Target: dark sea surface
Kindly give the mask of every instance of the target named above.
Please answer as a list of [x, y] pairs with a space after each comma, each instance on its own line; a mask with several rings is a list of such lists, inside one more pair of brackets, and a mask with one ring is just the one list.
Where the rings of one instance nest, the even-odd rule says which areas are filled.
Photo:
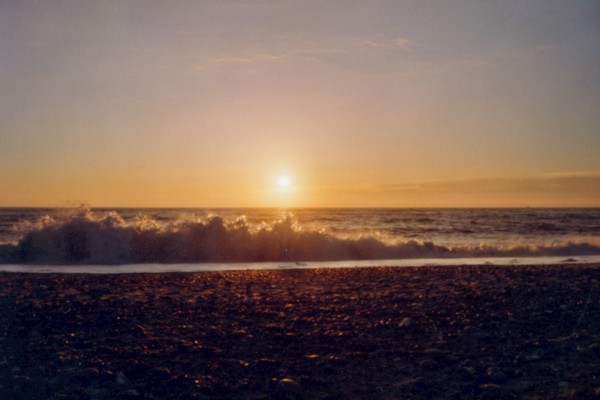
[[300, 266], [305, 262], [376, 260], [461, 259], [533, 257], [564, 257], [572, 261], [575, 257], [600, 255], [600, 209], [299, 209], [91, 209], [82, 207], [65, 209], [28, 209], [10, 208], [0, 209], [0, 264], [24, 265], [105, 265], [293, 262]]

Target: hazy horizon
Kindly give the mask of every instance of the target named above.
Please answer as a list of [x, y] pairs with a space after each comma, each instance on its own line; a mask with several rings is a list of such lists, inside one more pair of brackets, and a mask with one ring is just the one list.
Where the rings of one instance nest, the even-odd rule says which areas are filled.
[[600, 4], [596, 1], [467, 2], [463, 1], [259, 1], [195, 2], [179, 1], [77, 2], [63, 0], [48, 2], [0, 2], [0, 207], [58, 207], [81, 203], [94, 207], [240, 208], [269, 207], [353, 208], [600, 207]]

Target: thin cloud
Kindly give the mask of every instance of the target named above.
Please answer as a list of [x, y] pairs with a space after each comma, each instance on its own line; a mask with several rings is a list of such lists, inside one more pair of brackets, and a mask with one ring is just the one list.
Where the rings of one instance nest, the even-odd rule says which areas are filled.
[[392, 38], [394, 39], [385, 38], [379, 36], [375, 37], [368, 37], [357, 40], [352, 44], [356, 47], [379, 48], [395, 48], [407, 51], [410, 51], [412, 46], [412, 42], [406, 38], [402, 37]]
[[548, 179], [561, 178], [600, 178], [600, 171], [577, 171], [575, 172], [557, 172], [545, 174], [544, 178]]
[[[459, 205], [477, 207], [525, 207], [529, 206], [552, 207], [600, 207], [600, 174], [596, 173], [562, 173], [528, 178], [495, 178], [405, 183], [371, 184], [343, 186], [323, 186], [304, 189], [316, 198], [344, 198], [348, 206], [417, 207], [451, 207]], [[369, 198], [369, 204], [364, 204], [364, 198]]]
[[224, 66], [233, 66], [265, 64], [277, 62], [281, 61], [283, 57], [282, 55], [270, 54], [266, 53], [249, 56], [224, 56], [215, 58], [207, 61], [201, 64], [196, 65], [196, 70], [203, 71]]
[[290, 45], [286, 51], [280, 53], [267, 51], [259, 54], [251, 55], [239, 55], [233, 54], [216, 57], [203, 62], [196, 65], [195, 69], [199, 71], [204, 71], [216, 68], [228, 66], [244, 66], [292, 61], [297, 57], [312, 59], [318, 59], [323, 57], [348, 54], [361, 48], [384, 49], [397, 49], [405, 51], [412, 51], [413, 44], [408, 38], [400, 37], [390, 39], [378, 36], [376, 37], [359, 39], [352, 42], [338, 43], [335, 45], [326, 45], [310, 42], [305, 42], [295, 45]]
[[409, 50], [409, 46], [411, 46], [412, 42], [407, 39], [402, 37], [399, 37], [395, 39], [394, 38], [393, 42], [396, 46], [405, 50]]
[[[383, 184], [373, 186], [373, 188], [379, 191], [427, 191], [480, 190], [494, 192], [529, 191], [533, 192], [538, 191], [563, 189], [567, 190], [579, 189], [583, 189], [587, 192], [594, 192], [600, 195], [600, 173], [556, 173], [544, 175], [540, 177], [522, 178], [502, 178], [472, 179], [448, 181], [440, 181], [416, 183]], [[590, 183], [598, 183], [598, 185], [592, 188], [588, 186], [582, 186], [583, 182]]]
[[340, 54], [344, 54], [348, 52], [347, 50], [342, 48], [328, 47], [320, 47], [316, 46], [312, 47], [308, 46], [309, 47], [302, 48], [289, 53], [290, 55], [313, 56], [325, 55]]
[[221, 58], [217, 58], [210, 61], [209, 62], [213, 64], [250, 64], [254, 62], [251, 58], [239, 57], [219, 57]]
[[347, 53], [346, 49], [333, 47], [320, 47], [316, 45], [309, 44], [301, 46], [295, 50], [290, 50], [280, 53], [261, 53], [253, 55], [230, 55], [217, 57], [198, 64], [194, 67], [198, 71], [205, 71], [230, 66], [248, 66], [265, 65], [278, 63], [291, 62], [296, 58], [313, 59], [317, 59], [324, 56], [333, 55], [337, 55]]

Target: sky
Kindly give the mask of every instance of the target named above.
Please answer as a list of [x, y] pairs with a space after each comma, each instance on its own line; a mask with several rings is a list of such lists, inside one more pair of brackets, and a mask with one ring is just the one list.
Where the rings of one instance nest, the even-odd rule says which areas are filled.
[[200, 1], [32, 1], [0, 0], [0, 206], [61, 206], [83, 203], [98, 207], [600, 207], [600, 3], [595, 0], [504, 0], [474, 1], [462, 0]]

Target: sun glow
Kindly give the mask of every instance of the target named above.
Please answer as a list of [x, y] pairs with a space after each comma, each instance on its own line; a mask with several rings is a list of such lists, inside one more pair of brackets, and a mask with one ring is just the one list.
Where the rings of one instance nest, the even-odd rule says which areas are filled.
[[271, 198], [271, 202], [278, 207], [289, 208], [287, 207], [296, 206], [299, 204], [299, 200], [297, 191], [297, 187], [290, 177], [286, 174], [280, 174], [272, 181], [274, 185], [272, 194], [275, 195]]
[[291, 180], [286, 176], [280, 176], [278, 179], [278, 187], [281, 189], [286, 189], [290, 188], [291, 184]]

